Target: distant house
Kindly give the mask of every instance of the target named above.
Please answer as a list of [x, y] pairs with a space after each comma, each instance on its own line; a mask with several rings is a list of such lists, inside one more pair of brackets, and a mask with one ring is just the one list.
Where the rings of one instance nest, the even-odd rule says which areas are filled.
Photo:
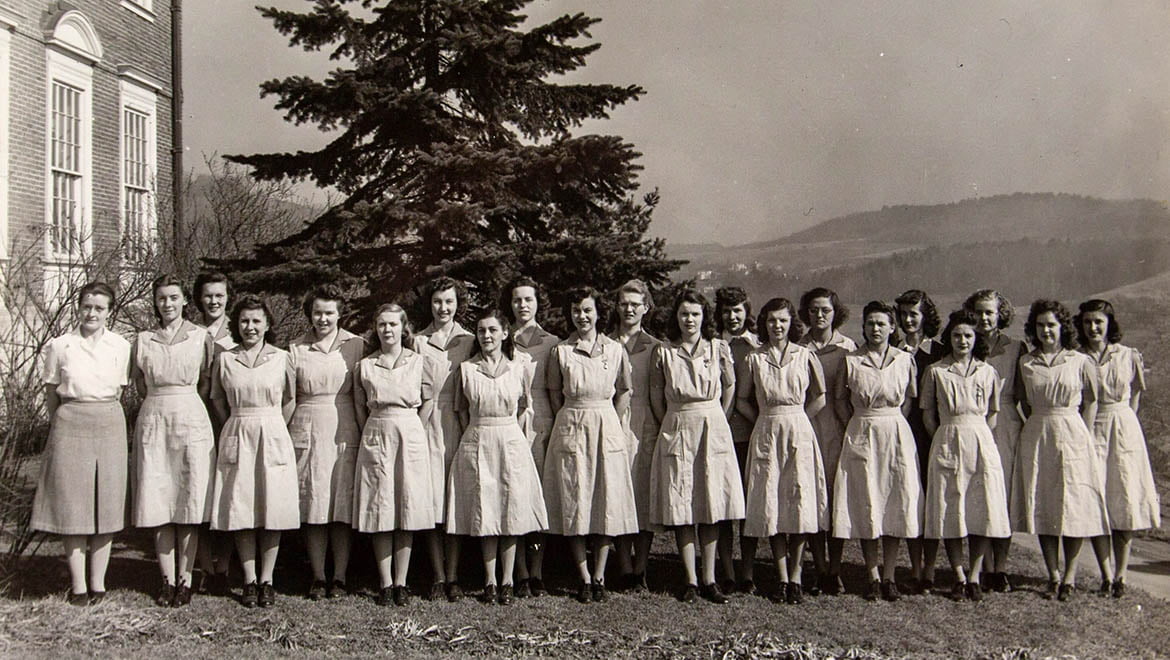
[[39, 270], [44, 298], [50, 301], [62, 295], [65, 283], [99, 254], [116, 254], [128, 268], [153, 248], [161, 218], [170, 223], [173, 173], [172, 154], [173, 70], [178, 64], [173, 55], [172, 7], [180, 0], [0, 0], [0, 279], [12, 276], [10, 269]]

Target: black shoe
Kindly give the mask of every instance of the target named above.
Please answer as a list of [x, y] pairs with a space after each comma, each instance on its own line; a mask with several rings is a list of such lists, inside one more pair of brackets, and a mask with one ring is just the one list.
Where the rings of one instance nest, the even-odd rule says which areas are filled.
[[463, 593], [461, 588], [456, 581], [446, 583], [445, 591], [448, 602], [455, 603], [462, 599]]
[[1050, 579], [1047, 583], [1046, 589], [1041, 596], [1048, 600], [1052, 600], [1057, 597], [1060, 584], [1055, 580]]
[[685, 603], [693, 603], [696, 601], [697, 593], [697, 586], [692, 584], [685, 585], [680, 593], [679, 600]]
[[1102, 580], [1101, 584], [1099, 588], [1098, 593], [1101, 597], [1105, 597], [1107, 598], [1111, 596], [1112, 588], [1112, 580]]
[[262, 608], [266, 608], [274, 606], [276, 598], [275, 590], [272, 584], [268, 582], [259, 584], [258, 605]]
[[1008, 593], [1013, 591], [1014, 587], [1011, 582], [1006, 572], [998, 574], [1000, 575], [1000, 588], [997, 590], [1002, 593]]
[[893, 580], [885, 580], [881, 584], [882, 597], [889, 602], [895, 602], [900, 600], [901, 596], [896, 584]]
[[184, 580], [180, 578], [175, 589], [172, 605], [174, 607], [182, 607], [190, 604], [192, 593], [191, 589], [186, 584]]
[[603, 582], [594, 581], [592, 584], [592, 599], [594, 602], [603, 603], [609, 600], [609, 594], [605, 583]]
[[737, 589], [737, 582], [732, 578], [728, 578], [719, 582], [718, 579], [715, 584], [719, 586], [722, 593], [726, 595], [736, 593]]
[[84, 606], [89, 604], [89, 592], [83, 592], [78, 594], [70, 592], [67, 596], [67, 603], [74, 606]]
[[391, 586], [380, 587], [378, 594], [375, 597], [375, 603], [380, 606], [389, 606], [394, 603], [394, 593], [395, 587]]
[[522, 579], [517, 582], [515, 586], [515, 598], [526, 598], [531, 597], [532, 594], [529, 587], [529, 579]]
[[164, 582], [156, 593], [154, 601], [157, 606], [164, 607], [171, 607], [174, 598], [175, 590], [174, 586], [166, 582]]
[[919, 582], [918, 587], [918, 593], [926, 595], [929, 595], [932, 591], [934, 587], [934, 582], [930, 579], [924, 579]]
[[1076, 590], [1075, 584], [1064, 583], [1060, 585], [1058, 593], [1057, 600], [1061, 602], [1068, 602], [1074, 597]]
[[777, 604], [783, 604], [787, 603], [788, 591], [787, 583], [781, 581], [777, 586], [768, 596], [768, 600]]
[[590, 584], [586, 582], [580, 586], [576, 596], [577, 601], [584, 604], [592, 603], [593, 597], [592, 588]]
[[1126, 588], [1125, 583], [1122, 579], [1118, 578], [1112, 582], [1111, 596], [1116, 599], [1122, 598], [1124, 596]]
[[813, 574], [813, 578], [805, 589], [805, 592], [811, 596], [819, 596], [821, 593], [821, 586], [824, 580], [824, 575], [818, 572]]
[[802, 586], [800, 582], [788, 582], [786, 592], [786, 604], [797, 605], [804, 603]]
[[631, 575], [630, 588], [630, 592], [636, 594], [648, 591], [648, 586], [645, 573], [636, 573]]
[[392, 595], [395, 606], [404, 606], [410, 601], [410, 596], [409, 587], [403, 585], [393, 587]]
[[530, 592], [533, 597], [539, 597], [546, 596], [548, 593], [541, 577], [530, 577], [528, 581]]
[[498, 603], [504, 606], [511, 605], [513, 601], [513, 585], [505, 584], [500, 587], [498, 597]]
[[715, 604], [725, 604], [729, 602], [729, 598], [724, 594], [717, 582], [703, 585], [700, 590], [700, 595], [707, 600]]
[[88, 597], [87, 604], [91, 606], [95, 606], [99, 604], [104, 600], [106, 595], [106, 591], [90, 591]]
[[969, 587], [973, 583], [959, 582], [958, 581], [953, 585], [950, 596], [953, 600], [961, 602], [966, 599]]
[[983, 592], [981, 586], [978, 582], [972, 582], [967, 585], [967, 598], [973, 602], [981, 602], [983, 599]]
[[754, 582], [754, 580], [749, 578], [740, 582], [738, 586], [738, 591], [743, 594], [748, 595], [757, 595], [757, 588]]
[[875, 601], [882, 597], [882, 585], [880, 580], [872, 580], [869, 585], [864, 595], [864, 598], [869, 601]]
[[249, 609], [257, 607], [259, 595], [259, 585], [255, 582], [254, 582], [244, 584], [241, 599], [241, 603], [244, 607]]
[[327, 586], [325, 580], [317, 580], [313, 580], [307, 595], [307, 598], [312, 601], [318, 601], [327, 597]]
[[439, 601], [445, 599], [446, 595], [443, 582], [436, 581], [432, 583], [428, 596], [428, 600], [433, 601]]
[[493, 584], [489, 584], [484, 587], [481, 600], [484, 604], [495, 604], [497, 597], [497, 586]]
[[346, 581], [335, 579], [330, 582], [325, 594], [326, 598], [333, 599], [339, 598], [349, 593]]
[[844, 593], [843, 584], [839, 575], [829, 574], [824, 574], [821, 586], [821, 592], [826, 595], [836, 596]]

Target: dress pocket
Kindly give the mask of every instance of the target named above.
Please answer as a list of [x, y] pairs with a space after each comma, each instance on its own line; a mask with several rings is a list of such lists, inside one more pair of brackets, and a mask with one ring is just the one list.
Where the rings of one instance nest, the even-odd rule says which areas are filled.
[[218, 450], [219, 462], [226, 465], [233, 465], [238, 464], [240, 439], [238, 435], [227, 435], [221, 438]]
[[282, 437], [270, 437], [265, 439], [264, 448], [265, 465], [269, 467], [275, 467], [287, 465], [294, 460], [293, 457], [294, 452], [291, 441]]

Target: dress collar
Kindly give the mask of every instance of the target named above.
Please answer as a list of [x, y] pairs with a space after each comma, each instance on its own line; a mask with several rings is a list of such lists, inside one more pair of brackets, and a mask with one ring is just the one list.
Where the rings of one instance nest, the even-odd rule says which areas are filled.
[[249, 363], [247, 357], [247, 352], [241, 343], [230, 350], [235, 354], [235, 360], [239, 363], [247, 367], [252, 368], [259, 367], [267, 362], [278, 353], [279, 349], [266, 341], [256, 358], [254, 363]]
[[879, 365], [874, 362], [864, 344], [853, 351], [853, 355], [861, 358], [860, 363], [865, 366], [878, 369], [884, 369], [892, 364], [897, 360], [899, 356], [908, 356], [909, 354], [895, 346], [889, 345], [882, 355], [882, 363]]
[[437, 330], [433, 322], [418, 334], [427, 338], [427, 343], [441, 350], [446, 350], [459, 339], [462, 337], [472, 337], [473, 335], [468, 331], [458, 322], [453, 322], [451, 330], [445, 342], [436, 335]]
[[343, 328], [339, 328], [335, 334], [332, 342], [327, 346], [322, 343], [317, 341], [315, 333], [310, 329], [295, 340], [294, 344], [307, 347], [311, 351], [315, 351], [323, 353], [330, 353], [340, 349], [347, 342], [356, 339], [362, 340], [362, 338], [348, 331]]
[[614, 341], [600, 332], [596, 333], [594, 342], [588, 342], [581, 338], [577, 331], [573, 331], [565, 341], [565, 343], [573, 347], [573, 351], [591, 357], [597, 357], [603, 354], [606, 343]]
[[754, 348], [760, 347], [761, 343], [755, 335], [747, 330], [737, 335], [733, 335], [726, 331], [721, 334], [721, 337], [729, 346], [736, 342], [744, 342]]
[[186, 341], [190, 333], [198, 330], [198, 326], [183, 318], [173, 336], [169, 339], [163, 336], [161, 328], [156, 328], [151, 334], [151, 341], [167, 345], [175, 345]]
[[490, 368], [486, 360], [482, 354], [478, 354], [469, 361], [475, 365], [478, 372], [490, 378], [495, 379], [507, 374], [515, 364], [514, 360], [503, 357], [497, 365], [495, 371]]
[[624, 342], [619, 338], [617, 330], [608, 336], [618, 343], [623, 344], [629, 354], [633, 355], [649, 349], [659, 342], [644, 330], [639, 330], [639, 332]]
[[375, 365], [379, 367], [391, 370], [391, 371], [407, 364], [418, 353], [404, 346], [403, 346], [400, 353], [393, 361], [385, 354], [380, 351], [376, 352], [374, 359]]
[[518, 332], [514, 333], [513, 338], [513, 342], [516, 346], [524, 348], [532, 348], [540, 345], [547, 339], [553, 337], [538, 324], [533, 324]]

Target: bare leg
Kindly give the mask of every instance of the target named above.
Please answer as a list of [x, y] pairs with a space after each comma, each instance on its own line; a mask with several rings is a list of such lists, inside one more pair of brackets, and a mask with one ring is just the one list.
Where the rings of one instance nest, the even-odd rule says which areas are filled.
[[974, 583], [978, 583], [981, 581], [984, 558], [989, 550], [990, 546], [990, 540], [984, 536], [972, 535], [968, 537], [969, 546], [970, 572], [969, 580]]
[[914, 580], [920, 581], [924, 579], [923, 570], [923, 539], [919, 536], [914, 538], [906, 538], [906, 544], [911, 566], [911, 574]]
[[176, 572], [175, 549], [176, 541], [175, 526], [167, 524], [155, 528], [154, 534], [155, 548], [161, 574], [165, 583], [172, 586], [176, 585]]
[[522, 537], [517, 543], [517, 539], [513, 536], [514, 550], [514, 572], [515, 580], [520, 581], [526, 581], [529, 577], [529, 573], [527, 563], [527, 556], [526, 545]]
[[1007, 564], [1010, 551], [1012, 538], [1009, 536], [1004, 538], [996, 538], [991, 540], [991, 548], [993, 557], [992, 568], [993, 572], [998, 573], [1006, 573], [1007, 569]]
[[233, 533], [237, 552], [239, 556], [245, 584], [257, 583], [256, 556], [256, 530], [241, 530]]
[[598, 535], [594, 535], [592, 539], [592, 547], [594, 555], [594, 566], [592, 580], [597, 583], [604, 583], [605, 577], [605, 573], [610, 549], [613, 545], [613, 537]]
[[618, 570], [621, 575], [626, 576], [634, 572], [633, 565], [632, 550], [635, 538], [635, 535], [624, 535], [619, 537], [615, 540], [618, 563]]
[[900, 538], [889, 536], [882, 536], [883, 563], [883, 579], [891, 582], [895, 582], [895, 571], [897, 562]]
[[828, 571], [830, 575], [836, 576], [840, 575], [843, 552], [845, 539], [830, 537], [827, 542], [828, 550]]
[[572, 559], [577, 569], [580, 578], [584, 584], [590, 584], [590, 574], [587, 563], [586, 550], [586, 537], [581, 536], [568, 537]]
[[734, 564], [734, 542], [736, 521], [727, 520], [716, 524], [717, 530], [717, 550], [719, 562], [725, 578], [732, 581], [736, 579]]
[[[754, 537], [742, 536], [741, 534], [740, 541], [742, 558], [741, 565], [741, 579], [745, 582], [754, 581], [754, 557], [756, 556], [759, 539]], [[778, 558], [775, 553], [776, 544], [775, 537], [772, 537], [773, 561], [780, 561], [783, 555]]]
[[939, 548], [939, 541], [936, 539], [926, 539], [922, 539], [923, 561], [922, 579], [929, 583], [933, 583], [935, 575], [935, 570]]
[[176, 549], [176, 568], [178, 581], [188, 586], [192, 586], [192, 575], [195, 563], [199, 541], [199, 528], [195, 525], [175, 525]]
[[105, 578], [111, 554], [113, 534], [98, 534], [90, 537], [89, 542], [89, 587], [91, 592], [102, 592], [106, 591]]
[[1108, 583], [1112, 583], [1114, 578], [1112, 555], [1111, 538], [1109, 534], [1091, 537], [1091, 543], [1099, 569], [1100, 574], [1103, 582]]
[[802, 580], [802, 560], [808, 534], [793, 534], [788, 536], [787, 560], [788, 566], [788, 580], [795, 583], [800, 584]]
[[311, 567], [313, 580], [322, 582], [326, 581], [325, 564], [329, 537], [326, 526], [322, 524], [304, 524], [306, 545]]
[[1065, 556], [1064, 559], [1064, 584], [1076, 585], [1077, 563], [1084, 539], [1080, 537], [1061, 537]]
[[435, 584], [447, 582], [444, 562], [442, 532], [437, 528], [426, 532], [426, 538], [427, 546]]
[[85, 594], [88, 588], [87, 581], [87, 550], [89, 537], [82, 535], [62, 535], [62, 542], [71, 580], [71, 593], [76, 594]]
[[879, 570], [879, 566], [878, 539], [861, 539], [860, 542], [868, 581], [872, 582], [880, 580], [881, 576]]
[[809, 544], [814, 564], [814, 568], [818, 576], [828, 573], [826, 549], [826, 532], [818, 532], [810, 536]]
[[451, 582], [457, 582], [457, 572], [460, 550], [460, 538], [456, 535], [443, 533], [444, 545], [446, 564], [446, 581]]
[[260, 582], [271, 584], [273, 580], [273, 574], [279, 550], [281, 535], [281, 530], [271, 530], [261, 529], [259, 533], [260, 566], [259, 577]]
[[1113, 543], [1114, 555], [1116, 563], [1115, 578], [1120, 581], [1124, 582], [1127, 576], [1129, 562], [1133, 536], [1133, 532], [1126, 530], [1113, 530]]
[[699, 585], [696, 571], [695, 540], [695, 529], [691, 524], [675, 527], [676, 544], [680, 558], [683, 564], [687, 585]]
[[544, 535], [540, 533], [529, 534], [532, 543], [532, 547], [528, 553], [528, 572], [531, 578], [542, 580], [543, 572], [543, 559], [545, 547], [544, 539]]
[[634, 561], [634, 572], [642, 576], [646, 573], [650, 549], [652, 545], [654, 533], [651, 531], [643, 531], [638, 534], [635, 544]]
[[499, 554], [501, 566], [502, 582], [504, 586], [513, 586], [513, 571], [516, 564], [518, 543], [516, 536], [505, 536], [500, 538], [499, 545]]
[[717, 524], [700, 524], [698, 529], [699, 541], [701, 546], [702, 566], [704, 584], [715, 584], [715, 566], [721, 527]]
[[1039, 535], [1038, 538], [1042, 554], [1048, 575], [1048, 581], [1058, 583], [1061, 581], [1061, 576], [1059, 560], [1060, 537], [1049, 535]]
[[372, 535], [372, 546], [380, 581], [379, 588], [385, 588], [393, 584], [393, 532], [379, 532]]
[[[486, 536], [481, 538], [481, 545], [485, 577], [485, 584], [488, 586], [496, 586], [497, 582], [497, 567], [498, 537], [492, 536]], [[584, 550], [582, 546], [581, 554], [584, 555]], [[575, 540], [583, 537], [574, 537]]]
[[343, 523], [331, 523], [330, 528], [330, 540], [333, 550], [334, 579], [345, 584], [348, 568], [352, 534], [351, 528]]
[[[948, 538], [944, 540], [945, 552], [950, 566], [954, 573], [956, 581], [961, 584], [968, 581], [966, 574], [963, 558], [963, 538]], [[974, 583], [974, 571], [970, 580]], [[972, 543], [975, 537], [971, 537]]]
[[393, 582], [394, 586], [405, 587], [411, 557], [413, 541], [413, 532], [405, 530], [395, 530], [393, 534], [394, 558], [394, 573]]
[[[772, 556], [779, 578], [782, 588], [786, 582], [795, 581], [790, 578], [789, 571], [787, 540], [785, 534], [777, 534], [770, 537], [770, 543]], [[741, 542], [747, 541], [749, 537], [742, 537]], [[751, 541], [755, 542], [754, 537]]]

